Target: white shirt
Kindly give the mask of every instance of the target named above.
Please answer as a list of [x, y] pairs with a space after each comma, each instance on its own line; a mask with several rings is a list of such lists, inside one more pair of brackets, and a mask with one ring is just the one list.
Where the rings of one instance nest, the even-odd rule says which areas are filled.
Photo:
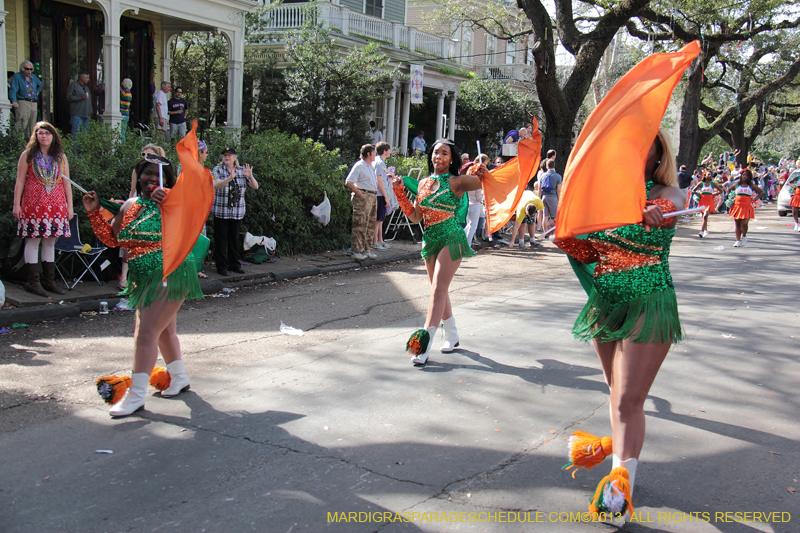
[[163, 118], [165, 120], [165, 124], [168, 122], [169, 118], [167, 106], [167, 101], [166, 94], [163, 90], [159, 90], [156, 94], [156, 108], [154, 111], [154, 115], [158, 124], [159, 115], [159, 111], [158, 107], [160, 104], [160, 118]]
[[367, 131], [366, 135], [373, 140], [372, 141], [373, 146], [376, 146], [380, 141], [381, 143], [384, 139], [382, 132], [378, 129], [371, 130]]
[[359, 161], [355, 163], [346, 179], [346, 183], [353, 183], [360, 189], [367, 191], [377, 192], [377, 180], [375, 170], [363, 159], [359, 159]]
[[[389, 185], [388, 170], [381, 156], [376, 155], [375, 159], [372, 164], [372, 167], [375, 172], [376, 176], [382, 179], [384, 185], [384, 189], [388, 191]], [[379, 188], [377, 188], [377, 196], [383, 196]]]
[[426, 148], [426, 143], [424, 139], [424, 138], [418, 136], [413, 139], [412, 144], [412, 150], [416, 150], [418, 149], [424, 152], [425, 152]]

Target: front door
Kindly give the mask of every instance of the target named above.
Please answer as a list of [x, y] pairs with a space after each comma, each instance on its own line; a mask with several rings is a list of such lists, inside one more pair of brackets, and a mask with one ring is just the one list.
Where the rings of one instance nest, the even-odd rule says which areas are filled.
[[149, 22], [126, 17], [122, 17], [120, 22], [122, 35], [121, 48], [121, 79], [128, 78], [132, 80], [132, 99], [129, 123], [131, 128], [136, 128], [140, 123], [148, 125], [151, 121], [153, 102], [153, 94], [152, 90], [154, 62], [152, 35], [153, 29]]

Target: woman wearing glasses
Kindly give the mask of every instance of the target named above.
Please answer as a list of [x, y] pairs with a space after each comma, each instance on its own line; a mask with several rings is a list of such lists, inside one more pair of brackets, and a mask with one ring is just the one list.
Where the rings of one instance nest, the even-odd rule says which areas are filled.
[[214, 216], [214, 259], [217, 271], [221, 276], [228, 276], [230, 271], [240, 274], [244, 273], [238, 260], [237, 255], [240, 225], [245, 213], [245, 191], [247, 186], [256, 190], [259, 186], [254, 176], [250, 165], [239, 166], [237, 155], [235, 149], [227, 146], [222, 153], [222, 162], [213, 168], [214, 185], [216, 192], [211, 212]]
[[109, 224], [100, 213], [98, 196], [93, 190], [83, 196], [83, 202], [97, 236], [107, 245], [113, 247], [120, 246], [130, 250], [130, 284], [123, 294], [128, 298], [130, 306], [136, 309], [136, 323], [134, 335], [134, 363], [130, 386], [121, 400], [113, 404], [109, 414], [114, 417], [128, 416], [144, 407], [146, 390], [160, 350], [170, 376], [170, 384], [160, 394], [167, 398], [189, 389], [189, 379], [184, 369], [180, 345], [176, 331], [176, 315], [184, 299], [199, 299], [203, 297], [198, 279], [193, 255], [189, 254], [180, 266], [168, 276], [166, 287], [162, 283], [163, 264], [162, 247], [162, 221], [160, 206], [167, 196], [167, 192], [159, 186], [159, 164], [162, 168], [164, 187], [171, 187], [175, 181], [174, 172], [168, 160], [159, 156], [148, 154], [134, 166], [137, 197], [128, 199]]
[[[29, 292], [48, 298], [48, 291], [60, 295], [66, 293], [55, 284], [55, 242], [59, 236], [70, 237], [70, 221], [73, 216], [72, 190], [69, 182], [61, 178], [70, 175], [67, 159], [63, 153], [61, 139], [54, 127], [46, 122], [40, 122], [35, 125], [29, 141], [18, 162], [12, 214], [18, 221], [18, 236], [25, 240], [24, 257], [29, 281], [23, 287]], [[42, 275], [40, 279], [38, 250], [40, 241], [42, 245]]]

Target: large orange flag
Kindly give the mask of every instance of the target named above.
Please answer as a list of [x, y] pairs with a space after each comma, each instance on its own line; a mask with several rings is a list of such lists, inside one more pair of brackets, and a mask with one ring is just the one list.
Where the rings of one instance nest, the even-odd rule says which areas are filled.
[[181, 165], [181, 173], [161, 206], [162, 220], [163, 280], [166, 281], [167, 277], [182, 263], [191, 251], [201, 232], [210, 212], [215, 194], [211, 172], [198, 162], [198, 152], [196, 132], [198, 121], [193, 121], [192, 129], [176, 146]]
[[486, 217], [486, 223], [490, 233], [497, 231], [505, 225], [514, 214], [528, 182], [535, 174], [538, 168], [541, 151], [542, 137], [538, 128], [538, 123], [534, 117], [532, 121], [532, 138], [520, 140], [518, 144], [518, 156], [510, 160], [503, 165], [490, 171], [488, 176], [483, 179], [483, 190], [485, 199]]
[[590, 115], [579, 136], [567, 162], [556, 218], [555, 240], [641, 222], [646, 196], [643, 178], [646, 156], [655, 138], [674, 89], [685, 71], [701, 50], [700, 41], [694, 41], [677, 52], [653, 54], [638, 64], [619, 80]]

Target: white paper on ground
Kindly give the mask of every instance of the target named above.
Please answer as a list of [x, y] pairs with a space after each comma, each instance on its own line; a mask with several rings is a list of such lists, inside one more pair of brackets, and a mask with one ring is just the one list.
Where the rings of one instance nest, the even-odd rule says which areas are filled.
[[288, 326], [281, 321], [280, 328], [280, 332], [285, 334], [297, 336], [303, 336], [304, 332], [303, 330]]

